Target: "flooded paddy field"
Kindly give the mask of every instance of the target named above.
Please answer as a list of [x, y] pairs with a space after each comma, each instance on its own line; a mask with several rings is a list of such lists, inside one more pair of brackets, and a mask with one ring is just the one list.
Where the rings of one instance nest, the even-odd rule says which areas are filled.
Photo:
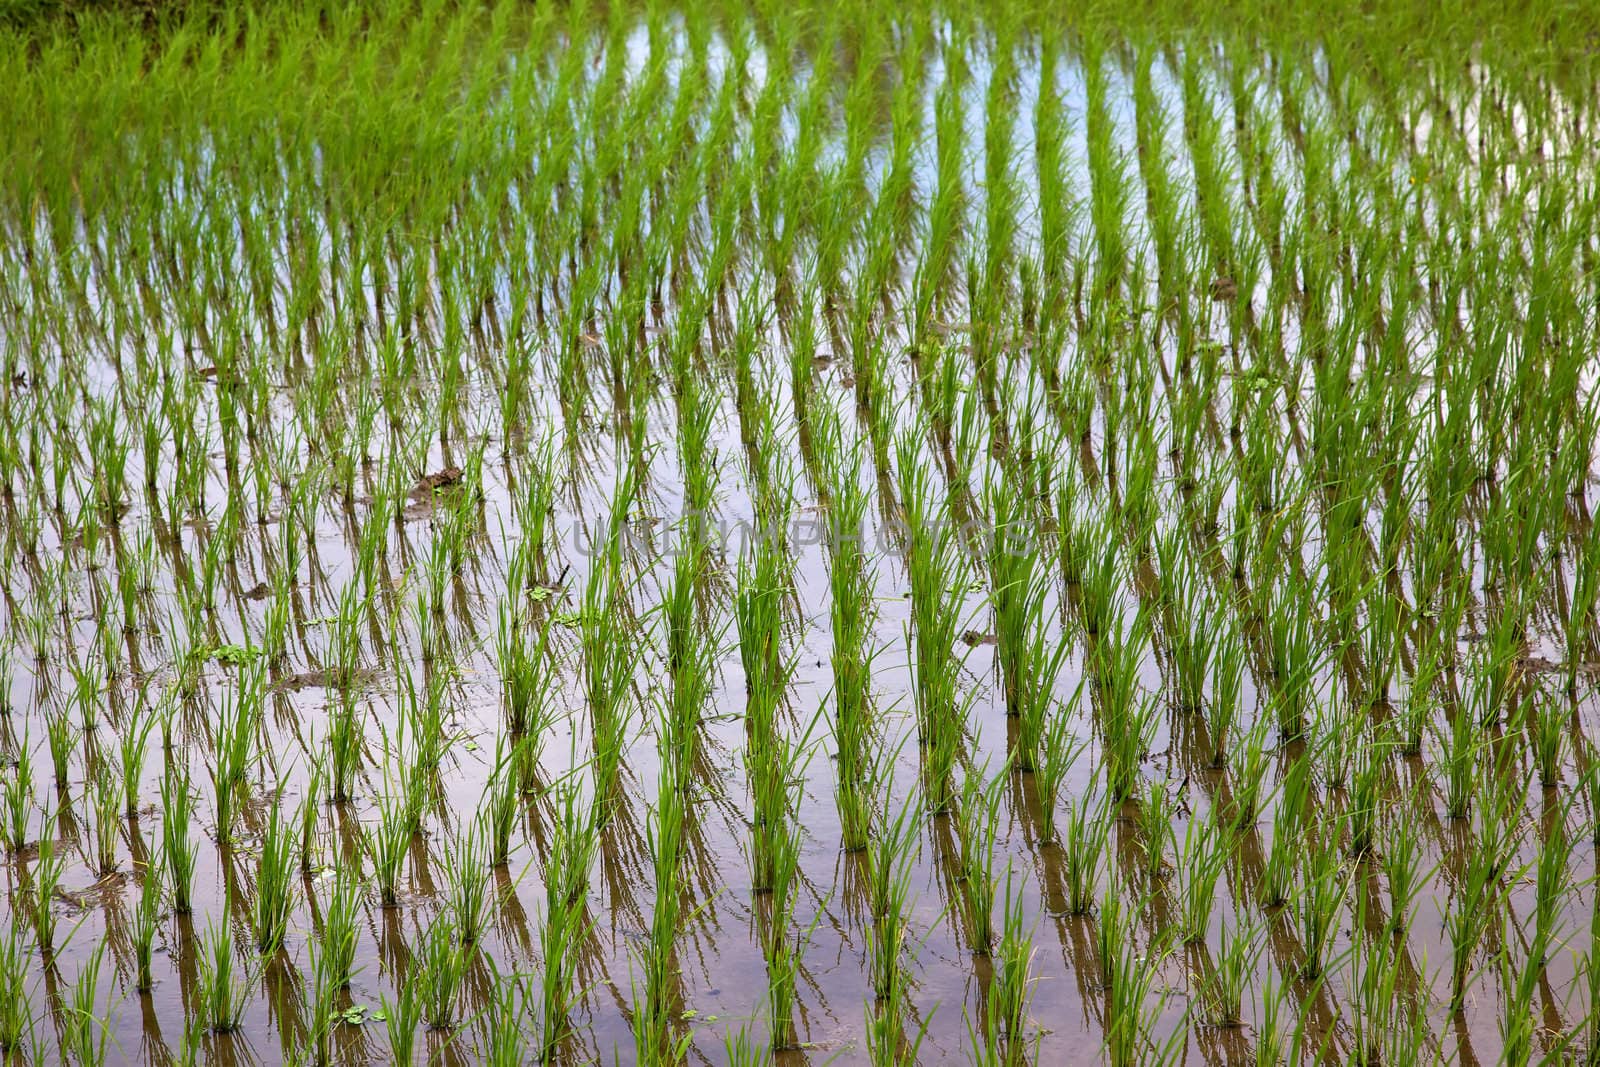
[[1397, 7], [1128, 15], [1025, 7], [291, 3], [280, 5], [15, 12], [0, 31], [0, 1063], [884, 1064], [1600, 1062], [1599, 767], [1596, 268], [1594, 29], [1571, 11], [1469, 39]]

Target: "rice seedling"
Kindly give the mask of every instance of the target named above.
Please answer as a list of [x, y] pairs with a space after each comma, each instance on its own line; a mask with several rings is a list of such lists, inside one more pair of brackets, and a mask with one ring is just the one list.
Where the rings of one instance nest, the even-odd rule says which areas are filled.
[[537, 634], [530, 643], [527, 632], [532, 626], [510, 602], [502, 601], [499, 610], [499, 621], [496, 636], [496, 655], [505, 692], [507, 727], [513, 737], [539, 733], [546, 722], [550, 674], [546, 667], [546, 651], [549, 634], [549, 625], [538, 627]]
[[983, 1036], [990, 1048], [998, 1051], [1001, 1063], [1024, 1063], [1029, 1044], [1026, 1028], [1034, 981], [1031, 975], [1034, 951], [1031, 933], [1025, 928], [1021, 896], [1014, 884], [1013, 872], [1008, 868], [1002, 906], [1001, 934], [993, 954], [994, 972], [987, 994]]
[[447, 902], [453, 926], [463, 945], [475, 945], [481, 934], [490, 902], [488, 848], [481, 824], [475, 822], [470, 827], [456, 830], [453, 841], [445, 847], [448, 882]]
[[663, 1055], [676, 1046], [674, 1035], [673, 971], [675, 960], [675, 942], [679, 934], [683, 893], [681, 872], [684, 826], [684, 814], [680, 788], [668, 773], [661, 777], [656, 808], [649, 815], [645, 832], [652, 862], [656, 890], [648, 941], [638, 950], [644, 976], [643, 997], [636, 996], [636, 1034], [642, 1060]]
[[882, 1001], [892, 1001], [905, 978], [905, 955], [909, 945], [910, 869], [910, 846], [914, 829], [908, 805], [901, 808], [897, 817], [884, 826], [867, 850], [868, 898], [872, 921], [867, 933], [869, 970], [874, 993]]
[[1548, 960], [1549, 954], [1560, 942], [1558, 924], [1563, 903], [1573, 887], [1574, 876], [1571, 867], [1571, 845], [1565, 823], [1565, 811], [1560, 811], [1550, 823], [1548, 830], [1541, 840], [1539, 853], [1534, 863], [1535, 895], [1533, 934], [1529, 957], [1525, 966], [1536, 970]]
[[80, 736], [63, 711], [46, 714], [46, 732], [55, 783], [59, 792], [67, 787], [71, 756]]
[[56, 893], [64, 872], [65, 860], [57, 851], [57, 842], [47, 835], [39, 840], [37, 858], [32, 871], [31, 918], [36, 943], [40, 952], [48, 959], [58, 948], [55, 937], [57, 917], [54, 905]]
[[1210, 822], [1195, 819], [1188, 822], [1183, 847], [1178, 856], [1178, 884], [1182, 887], [1181, 918], [1177, 929], [1180, 937], [1191, 944], [1205, 939], [1214, 903], [1215, 889], [1231, 850], [1227, 831]]
[[65, 1013], [66, 1018], [64, 1044], [71, 1052], [76, 1062], [87, 1065], [97, 1065], [104, 1062], [110, 1035], [97, 1010], [99, 977], [105, 946], [103, 942], [93, 949], [75, 979]]
[[1310, 841], [1311, 850], [1305, 862], [1302, 885], [1291, 901], [1304, 955], [1300, 971], [1301, 977], [1309, 980], [1319, 978], [1323, 973], [1327, 952], [1347, 886], [1345, 873], [1342, 867], [1336, 836], [1323, 833]]
[[33, 1018], [27, 991], [28, 956], [21, 924], [11, 924], [0, 941], [0, 1051], [11, 1057], [21, 1052], [24, 1036], [32, 1032]]
[[382, 907], [396, 907], [400, 902], [400, 882], [405, 863], [410, 853], [413, 831], [401, 804], [388, 797], [382, 797], [379, 804], [380, 818], [377, 824], [366, 829], [363, 835], [363, 847], [371, 863]]
[[[1157, 1061], [1165, 1056], [1153, 1033], [1153, 1019], [1146, 1002], [1156, 989], [1161, 960], [1153, 954], [1141, 955], [1130, 945], [1124, 945], [1112, 956], [1107, 956], [1105, 1052], [1108, 1062], [1118, 1066]], [[1113, 917], [1108, 914], [1102, 917], [1101, 928]]]
[[1387, 925], [1391, 932], [1399, 932], [1408, 928], [1414, 904], [1421, 891], [1425, 874], [1421, 869], [1421, 841], [1415, 825], [1402, 816], [1389, 821], [1387, 834], [1380, 851], [1380, 864], [1387, 886], [1389, 909]]
[[1163, 780], [1151, 783], [1139, 801], [1137, 820], [1139, 828], [1140, 846], [1144, 856], [1145, 874], [1152, 881], [1158, 880], [1164, 873], [1166, 846], [1173, 833], [1172, 826], [1174, 816], [1173, 799], [1169, 791], [1173, 783]]
[[999, 818], [1000, 785], [1003, 775], [984, 785], [981, 770], [968, 774], [963, 784], [958, 818], [959, 876], [962, 895], [962, 907], [973, 952], [981, 956], [988, 956], [995, 937], [993, 912], [997, 883], [994, 873], [994, 851]]
[[126, 816], [130, 819], [137, 818], [140, 806], [139, 791], [146, 755], [148, 738], [155, 724], [155, 716], [144, 708], [142, 701], [133, 711], [119, 739], [121, 790]]
[[319, 984], [330, 990], [341, 990], [350, 986], [357, 954], [361, 903], [361, 890], [356, 878], [348, 871], [342, 869], [335, 873], [332, 893], [323, 914], [316, 959]]
[[385, 1017], [384, 1027], [390, 1055], [394, 1063], [404, 1064], [414, 1062], [417, 1034], [421, 1026], [423, 1005], [416, 986], [408, 982], [400, 983], [393, 1000], [386, 996], [381, 1000]]
[[229, 925], [225, 922], [220, 925], [208, 924], [206, 933], [199, 949], [199, 973], [196, 1004], [200, 1023], [213, 1033], [227, 1033], [237, 1030], [243, 1017], [248, 986], [250, 982], [249, 974], [237, 976], [233, 937]]
[[180, 914], [188, 914], [192, 907], [195, 870], [198, 863], [197, 847], [190, 836], [189, 827], [193, 814], [193, 794], [187, 768], [182, 769], [181, 778], [169, 767], [161, 784], [162, 830], [162, 855], [165, 859], [168, 879], [174, 896], [174, 909]]
[[11, 773], [0, 787], [3, 791], [3, 817], [0, 821], [0, 830], [4, 831], [6, 849], [12, 853], [18, 852], [26, 845], [30, 815], [34, 805], [33, 774], [29, 738], [25, 733], [16, 750]]
[[132, 930], [132, 938], [135, 967], [134, 988], [141, 993], [150, 991], [154, 986], [153, 967], [155, 942], [160, 916], [162, 886], [160, 868], [152, 863], [146, 865], [142, 874]]
[[102, 766], [94, 781], [94, 819], [93, 828], [95, 869], [102, 876], [113, 875], [117, 866], [117, 849], [120, 842], [124, 809], [121, 798], [121, 782]]
[[539, 1062], [552, 1062], [570, 1027], [569, 1013], [574, 993], [577, 959], [591, 923], [587, 920], [585, 893], [590, 865], [597, 849], [595, 815], [580, 807], [576, 784], [571, 782], [557, 789], [557, 821], [545, 865], [546, 915], [540, 938], [545, 977], [541, 986], [539, 1020]]
[[1070, 700], [1047, 719], [1042, 736], [1038, 764], [1033, 771], [1033, 781], [1039, 799], [1041, 819], [1041, 831], [1046, 838], [1054, 836], [1056, 829], [1056, 813], [1063, 786], [1070, 770], [1084, 747], [1069, 731], [1080, 701], [1082, 686], [1081, 681]]
[[1066, 854], [1064, 871], [1067, 890], [1067, 907], [1070, 914], [1081, 916], [1090, 914], [1095, 905], [1102, 860], [1112, 821], [1112, 812], [1109, 804], [1104, 802], [1094, 807], [1086, 798], [1080, 801], [1069, 801], [1062, 846]]
[[449, 1030], [459, 1023], [458, 1005], [469, 957], [457, 937], [457, 932], [450, 920], [439, 918], [432, 922], [425, 933], [416, 960], [416, 970], [413, 978], [421, 1008], [421, 1019], [433, 1030]]
[[1445, 928], [1451, 946], [1450, 1003], [1452, 1011], [1461, 1011], [1471, 973], [1472, 959], [1495, 920], [1493, 907], [1498, 891], [1494, 861], [1475, 853], [1466, 858], [1459, 883], [1445, 917]]
[[265, 957], [275, 954], [282, 946], [294, 906], [292, 857], [294, 842], [279, 805], [274, 804], [270, 810], [258, 857], [253, 917], [258, 951]]

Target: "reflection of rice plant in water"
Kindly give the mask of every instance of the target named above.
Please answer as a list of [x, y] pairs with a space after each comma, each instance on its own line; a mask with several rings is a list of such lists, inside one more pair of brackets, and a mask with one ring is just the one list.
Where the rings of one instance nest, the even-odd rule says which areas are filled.
[[1589, 851], [1599, 831], [1600, 536], [1593, 520], [1600, 410], [1593, 291], [1595, 15], [1578, 7], [1433, 15], [1418, 4], [1132, 8], [992, 5], [423, 4], [10, 5], [0, 35], [0, 1061], [222, 1059], [725, 1062], [1214, 1062], [1593, 1061], [1600, 1028]]

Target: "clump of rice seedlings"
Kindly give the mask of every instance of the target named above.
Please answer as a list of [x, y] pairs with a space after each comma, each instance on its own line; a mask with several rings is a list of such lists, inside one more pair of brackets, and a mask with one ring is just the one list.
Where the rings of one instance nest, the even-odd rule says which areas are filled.
[[1171, 783], [1166, 780], [1149, 783], [1139, 801], [1137, 820], [1141, 850], [1143, 854], [1146, 877], [1153, 882], [1161, 878], [1165, 867], [1165, 853], [1168, 840], [1173, 837], [1174, 802], [1169, 790]]
[[1178, 856], [1177, 884], [1181, 887], [1181, 916], [1178, 929], [1179, 936], [1188, 943], [1202, 942], [1206, 935], [1214, 902], [1216, 885], [1225, 867], [1231, 851], [1228, 831], [1209, 821], [1191, 818], [1186, 829], [1183, 848]]
[[271, 956], [282, 947], [294, 903], [292, 872], [292, 858], [294, 843], [290, 828], [284, 820], [280, 804], [274, 803], [270, 810], [258, 857], [255, 900], [253, 917], [257, 941], [256, 946], [262, 956]]
[[57, 842], [51, 837], [45, 836], [39, 841], [37, 858], [32, 871], [31, 918], [36, 942], [40, 951], [48, 960], [56, 952], [55, 931], [57, 918], [54, 908], [54, 898], [65, 869], [65, 859], [58, 853]]
[[906, 434], [899, 441], [900, 502], [905, 511], [904, 554], [910, 583], [912, 667], [915, 685], [919, 740], [925, 751], [930, 810], [946, 812], [955, 800], [954, 761], [959, 749], [965, 716], [958, 684], [960, 662], [954, 652], [962, 619], [963, 593], [971, 584], [971, 574], [947, 513], [940, 513], [934, 500], [930, 474], [912, 436]]
[[0, 1052], [9, 1058], [20, 1053], [24, 1035], [32, 1032], [33, 1018], [27, 988], [29, 960], [22, 924], [12, 922], [0, 939]]
[[685, 813], [682, 792], [667, 770], [659, 782], [657, 806], [646, 818], [646, 838], [654, 875], [655, 897], [648, 938], [637, 951], [644, 974], [644, 995], [635, 999], [635, 1032], [642, 1062], [665, 1056], [675, 1045], [673, 1034], [676, 1015], [673, 1003], [675, 944], [678, 935], [684, 894], [681, 869]]
[[1342, 865], [1336, 833], [1313, 834], [1307, 841], [1311, 851], [1305, 860], [1302, 885], [1292, 901], [1296, 924], [1304, 954], [1300, 973], [1307, 981], [1319, 978], [1323, 973], [1327, 952], [1344, 898], [1347, 883]]
[[1271, 701], [1281, 739], [1286, 741], [1300, 739], [1305, 733], [1312, 680], [1319, 666], [1313, 609], [1306, 594], [1294, 591], [1288, 586], [1279, 586], [1264, 617], [1273, 675], [1276, 687]]
[[[821, 917], [812, 920], [809, 928], [790, 930], [793, 906], [787, 891], [781, 894], [775, 893], [767, 921], [768, 933], [762, 938], [768, 978], [766, 1000], [771, 1046], [774, 1053], [799, 1047], [799, 1038], [793, 1019], [797, 987], [804, 951]], [[792, 881], [793, 873], [785, 876]]]
[[1225, 925], [1222, 932], [1220, 949], [1210, 967], [1202, 969], [1195, 975], [1205, 1022], [1209, 1025], [1222, 1028], [1236, 1028], [1243, 1024], [1243, 1000], [1263, 947], [1252, 927], [1229, 927]]
[[1565, 708], [1553, 698], [1544, 694], [1537, 694], [1521, 703], [1518, 717], [1528, 735], [1541, 786], [1551, 790], [1561, 782], [1561, 768], [1566, 748], [1570, 718]]
[[1472, 972], [1472, 958], [1496, 919], [1499, 893], [1498, 872], [1493, 858], [1472, 848], [1462, 865], [1461, 879], [1451, 895], [1450, 907], [1445, 911], [1445, 933], [1450, 939], [1450, 1008], [1453, 1013], [1460, 1011], [1466, 999], [1467, 983]]
[[1217, 669], [1215, 663], [1218, 651], [1214, 612], [1206, 602], [1200, 582], [1186, 558], [1182, 556], [1182, 534], [1174, 530], [1156, 540], [1158, 555], [1162, 557], [1159, 572], [1162, 583], [1161, 595], [1169, 606], [1172, 622], [1167, 639], [1173, 679], [1174, 702], [1179, 711], [1200, 712], [1204, 707], [1206, 679]]
[[552, 1063], [570, 1027], [569, 1013], [577, 974], [578, 956], [590, 926], [586, 913], [586, 890], [589, 872], [597, 847], [597, 827], [591, 813], [579, 807], [577, 784], [570, 779], [556, 790], [557, 818], [545, 866], [546, 915], [540, 938], [545, 980], [541, 983], [539, 1022], [539, 1062]]
[[1399, 702], [1396, 712], [1399, 753], [1409, 757], [1421, 754], [1426, 729], [1434, 720], [1439, 707], [1435, 688], [1440, 676], [1442, 651], [1438, 639], [1424, 639], [1420, 644], [1415, 665], [1404, 699]]
[[[1388, 938], [1357, 939], [1353, 941], [1348, 957], [1348, 983], [1354, 992], [1351, 1005], [1351, 1027], [1354, 1033], [1354, 1054], [1360, 1062], [1390, 1062], [1383, 1057], [1386, 1038], [1396, 1030], [1404, 1010], [1402, 988], [1397, 988], [1400, 972], [1396, 943]], [[1364, 927], [1366, 906], [1364, 896], [1356, 901], [1356, 929]]]
[[1262, 718], [1245, 734], [1244, 744], [1233, 748], [1228, 770], [1231, 788], [1226, 801], [1215, 811], [1220, 824], [1233, 831], [1242, 831], [1254, 824], [1261, 800], [1261, 793], [1267, 778], [1269, 755], [1266, 745], [1269, 726], [1266, 719]]
[[1217, 641], [1212, 661], [1212, 692], [1208, 722], [1211, 745], [1210, 766], [1218, 770], [1226, 764], [1235, 725], [1242, 707], [1242, 687], [1245, 658], [1245, 648], [1236, 628], [1227, 626]]
[[311, 1041], [315, 1046], [314, 1059], [319, 1063], [330, 1063], [332, 1056], [331, 1043], [333, 1032], [343, 1019], [340, 1003], [343, 986], [340, 985], [333, 956], [338, 950], [324, 943], [313, 941], [308, 947], [310, 958], [310, 977], [306, 994], [310, 1015], [308, 1027]]
[[[549, 637], [549, 625], [534, 627], [516, 605], [515, 600], [500, 603], [495, 650], [504, 690], [507, 727], [514, 738], [538, 734], [547, 721], [550, 678], [546, 655]], [[514, 589], [510, 595], [520, 596], [520, 589]], [[536, 631], [530, 640], [530, 631]]]
[[1396, 934], [1408, 928], [1413, 905], [1420, 893], [1425, 876], [1421, 868], [1422, 842], [1416, 826], [1407, 818], [1400, 816], [1388, 820], [1387, 835], [1379, 851], [1379, 864], [1386, 882], [1389, 901], [1388, 929]]
[[312, 759], [304, 794], [297, 808], [296, 821], [295, 850], [298, 857], [298, 867], [303, 876], [314, 870], [319, 843], [318, 836], [319, 811], [323, 802], [324, 790], [324, 766], [321, 760]]
[[156, 716], [144, 709], [142, 704], [132, 712], [119, 737], [121, 790], [126, 816], [130, 819], [137, 818], [139, 807], [139, 788], [144, 766], [148, 737], [156, 722]]
[[132, 930], [132, 938], [135, 969], [134, 988], [141, 993], [150, 991], [154, 986], [153, 972], [154, 946], [159, 923], [162, 889], [160, 868], [152, 863], [146, 865], [143, 870]]
[[1113, 818], [1113, 812], [1107, 800], [1093, 806], [1087, 798], [1068, 801], [1062, 844], [1064, 852], [1064, 872], [1068, 914], [1082, 917], [1091, 913], [1098, 897], [1098, 882], [1103, 858]]
[[[616, 801], [623, 752], [628, 726], [633, 664], [630, 635], [625, 632], [621, 621], [625, 597], [619, 589], [618, 543], [614, 538], [596, 563], [585, 588], [579, 623], [584, 660], [584, 684], [592, 725], [593, 770], [596, 786], [596, 813], [601, 825], [607, 824]], [[613, 501], [613, 526], [621, 522], [617, 509], [624, 509], [631, 490], [624, 486]]]
[[1013, 872], [1008, 867], [1003, 898], [1001, 932], [993, 954], [993, 975], [986, 993], [983, 1020], [984, 1041], [1004, 1065], [1025, 1063], [1029, 1044], [1026, 1027], [1035, 979], [1031, 976], [1034, 951], [1032, 933], [1024, 928], [1023, 905], [1020, 889], [1014, 885]]
[[1500, 1022], [1501, 1039], [1503, 1046], [1503, 1063], [1525, 1065], [1531, 1063], [1537, 1047], [1537, 996], [1543, 960], [1536, 956], [1525, 960], [1520, 967], [1513, 963], [1509, 948], [1501, 948], [1497, 961], [1501, 986], [1507, 991], [1506, 1011]]
[[247, 973], [236, 978], [234, 944], [230, 926], [225, 922], [220, 925], [208, 924], [206, 934], [200, 947], [198, 987], [195, 1002], [201, 1024], [214, 1033], [229, 1033], [238, 1029], [243, 1016], [250, 979]]
[[0, 832], [4, 833], [6, 849], [12, 853], [20, 852], [26, 843], [29, 817], [34, 805], [33, 773], [29, 739], [26, 732], [16, 750], [12, 772], [0, 786], [0, 814]]
[[871, 645], [872, 595], [861, 545], [868, 498], [860, 483], [858, 448], [847, 465], [841, 462], [829, 492], [829, 540], [828, 571], [832, 644], [830, 659], [833, 679], [834, 735], [838, 769], [838, 800], [849, 851], [862, 847], [864, 799], [871, 792], [867, 754], [871, 751], [869, 712], [870, 679], [875, 650]]
[[324, 985], [330, 990], [341, 990], [348, 987], [353, 976], [358, 943], [361, 902], [361, 888], [354, 874], [341, 866], [335, 873], [332, 892], [322, 916], [322, 925], [316, 943], [316, 968], [319, 988]]
[[519, 975], [503, 975], [495, 973], [492, 996], [487, 1012], [488, 1039], [483, 1062], [493, 1067], [519, 1067], [529, 1061], [523, 1038], [522, 1022], [526, 1015], [529, 996], [524, 978]]
[[988, 486], [988, 506], [996, 527], [988, 541], [989, 597], [996, 635], [996, 652], [1006, 713], [1013, 716], [1020, 715], [1025, 692], [1033, 689], [1035, 664], [1029, 664], [1029, 653], [1038, 649], [1032, 639], [1041, 627], [1045, 587], [1037, 566], [1037, 555], [1023, 526], [1018, 504], [1004, 478], [991, 473]]
[[481, 822], [474, 822], [470, 827], [457, 829], [452, 839], [445, 847], [448, 888], [446, 898], [453, 928], [464, 946], [476, 945], [482, 932], [490, 901], [488, 847]]
[[469, 960], [468, 954], [456, 936], [457, 932], [452, 922], [442, 917], [434, 920], [428, 927], [414, 961], [415, 970], [409, 981], [415, 984], [424, 1022], [433, 1030], [450, 1030], [459, 1023], [458, 1006]]
[[114, 873], [117, 867], [117, 848], [120, 840], [122, 819], [124, 814], [121, 796], [121, 781], [102, 765], [94, 780], [94, 815], [93, 834], [95, 846], [95, 867], [98, 874], [103, 877]]
[[514, 775], [514, 750], [507, 751], [506, 738], [502, 735], [496, 742], [495, 769], [486, 788], [480, 812], [489, 866], [502, 869], [508, 865], [511, 848], [511, 839], [518, 810], [517, 786]]
[[755, 1040], [747, 1026], [742, 1025], [735, 1030], [731, 1030], [724, 1037], [724, 1054], [730, 1067], [767, 1067], [774, 1062], [770, 1047]]
[[45, 717], [46, 733], [54, 777], [58, 792], [66, 789], [70, 770], [70, 760], [80, 735], [63, 711], [46, 711]]
[[[1162, 960], [1156, 952], [1139, 953], [1121, 930], [1123, 917], [1115, 896], [1108, 899], [1097, 928], [1102, 933], [1100, 950], [1106, 971], [1106, 987], [1104, 1029], [1104, 1051], [1108, 1062], [1116, 1067], [1159, 1061], [1165, 1056], [1153, 1034], [1154, 1016], [1147, 1003], [1156, 989]], [[1157, 1000], [1164, 1002], [1167, 995], [1163, 992]]]
[[1139, 768], [1146, 754], [1157, 720], [1156, 702], [1150, 695], [1139, 691], [1139, 668], [1146, 642], [1144, 617], [1141, 613], [1127, 630], [1120, 625], [1103, 634], [1095, 648], [1093, 663], [1099, 698], [1097, 719], [1102, 733], [1102, 757], [1105, 765], [1107, 791], [1113, 800], [1124, 800], [1132, 796], [1139, 778]]
[[1549, 822], [1547, 830], [1540, 841], [1539, 853], [1534, 863], [1535, 888], [1534, 927], [1528, 966], [1535, 970], [1541, 968], [1555, 947], [1560, 944], [1558, 924], [1564, 904], [1573, 887], [1573, 873], [1570, 862], [1572, 849], [1565, 822], [1565, 810], [1559, 810]]
[[104, 1062], [110, 1035], [108, 1022], [100, 1018], [96, 1010], [100, 972], [106, 943], [102, 940], [90, 952], [74, 982], [65, 1013], [65, 1031], [63, 1045], [70, 1050], [77, 1063], [85, 1065], [96, 1065]]
[[1483, 745], [1477, 720], [1467, 709], [1459, 706], [1452, 710], [1445, 726], [1435, 728], [1441, 736], [1443, 751], [1440, 772], [1444, 779], [1445, 814], [1452, 819], [1461, 819], [1466, 817], [1474, 792]]
[[1091, 522], [1069, 522], [1061, 539], [1062, 568], [1067, 584], [1077, 592], [1077, 603], [1085, 632], [1093, 637], [1099, 635], [1111, 621], [1117, 600], [1117, 588], [1124, 574], [1117, 549], [1118, 538], [1110, 520], [1103, 513]]
[[385, 1016], [384, 1029], [392, 1062], [399, 1064], [409, 1064], [414, 1062], [418, 1031], [422, 1023], [423, 1005], [415, 984], [408, 981], [400, 983], [393, 999], [384, 994], [381, 1001]]
[[972, 950], [978, 956], [988, 956], [994, 940], [993, 911], [997, 884], [994, 874], [994, 853], [1003, 775], [984, 785], [981, 772], [969, 772], [963, 783], [958, 819], [959, 877], [962, 909]]
[[363, 831], [362, 844], [372, 865], [381, 905], [386, 908], [398, 906], [401, 874], [410, 850], [413, 837], [413, 828], [402, 804], [385, 795], [379, 802], [379, 821]]
[[868, 897], [872, 921], [867, 933], [869, 971], [874, 994], [881, 1001], [891, 1001], [898, 995], [896, 991], [906, 979], [905, 956], [909, 939], [911, 859], [910, 849], [914, 830], [908, 802], [870, 843], [866, 854], [868, 875]]
[[1287, 995], [1269, 972], [1263, 985], [1260, 1013], [1253, 1027], [1255, 1038], [1253, 1059], [1257, 1067], [1276, 1067], [1286, 1061], [1285, 1035], [1279, 1018]]
[[1076, 716], [1083, 688], [1081, 679], [1071, 698], [1047, 720], [1042, 737], [1040, 758], [1033, 772], [1033, 779], [1040, 806], [1041, 831], [1045, 839], [1054, 837], [1056, 829], [1056, 812], [1062, 788], [1070, 769], [1083, 747], [1075, 735], [1069, 732], [1072, 719]]
[[906, 1007], [906, 980], [901, 969], [891, 982], [889, 995], [870, 999], [865, 1005], [866, 1045], [868, 1060], [874, 1067], [907, 1067], [918, 1062], [918, 1056], [932, 1017], [930, 1012], [914, 1034], [907, 1034], [904, 1018]]
[[193, 793], [187, 767], [179, 774], [169, 766], [161, 784], [162, 830], [162, 855], [165, 859], [168, 879], [174, 896], [174, 910], [180, 914], [189, 914], [192, 909], [192, 897], [195, 871], [198, 863], [197, 847], [190, 835], [189, 827], [193, 816]]
[[754, 737], [771, 732], [788, 674], [782, 651], [782, 606], [787, 584], [780, 555], [770, 538], [761, 538], [751, 555], [740, 556], [734, 612], [747, 698], [746, 715], [747, 733]]
[[234, 840], [235, 823], [249, 768], [256, 750], [256, 736], [261, 713], [261, 676], [251, 672], [242, 678], [237, 691], [225, 694], [211, 739], [214, 753], [213, 782], [217, 839], [225, 844]]
[[1355, 758], [1355, 770], [1351, 777], [1348, 805], [1342, 815], [1347, 829], [1347, 847], [1352, 857], [1358, 858], [1365, 857], [1373, 848], [1384, 786], [1384, 743], [1375, 739], [1368, 739], [1360, 748]]
[[791, 870], [799, 848], [798, 829], [793, 818], [798, 808], [804, 765], [809, 758], [805, 740], [797, 742], [778, 733], [751, 735], [745, 753], [745, 765], [753, 802], [750, 832], [750, 867], [753, 891], [758, 893], [779, 891], [781, 873]]
[[327, 737], [327, 765], [330, 769], [331, 798], [337, 803], [347, 803], [355, 796], [355, 783], [361, 767], [364, 736], [362, 717], [357, 709], [355, 691], [348, 689], [342, 691], [335, 706], [331, 709]]
[[[398, 690], [401, 734], [410, 749], [409, 772], [417, 782], [433, 781], [443, 761], [447, 743], [446, 728], [446, 697], [447, 675], [442, 672], [432, 675], [419, 694], [408, 667], [402, 673], [403, 687]], [[350, 764], [352, 780], [359, 767], [359, 748]], [[353, 743], [360, 744], [359, 720], [357, 726], [349, 735]]]

